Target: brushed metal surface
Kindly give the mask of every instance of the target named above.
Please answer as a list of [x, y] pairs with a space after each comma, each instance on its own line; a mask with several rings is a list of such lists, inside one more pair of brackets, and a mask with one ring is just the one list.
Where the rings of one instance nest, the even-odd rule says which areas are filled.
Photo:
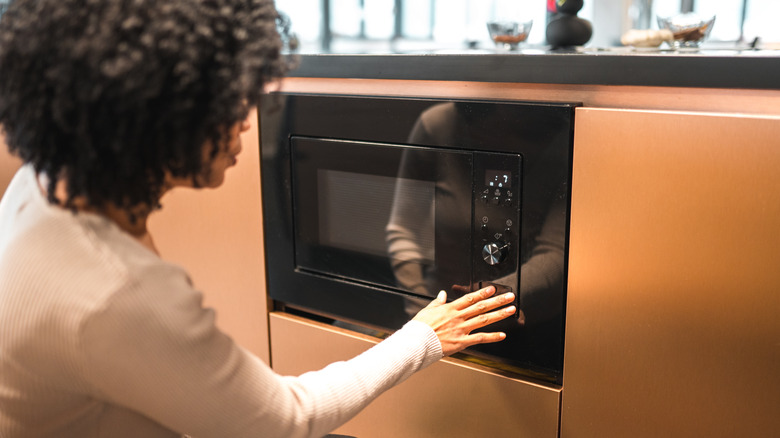
[[685, 113], [579, 109], [576, 114], [567, 316], [561, 437], [776, 436], [780, 430], [780, 230], [780, 118]]
[[[554, 438], [558, 436], [560, 390], [537, 385], [497, 375], [453, 359], [444, 359], [417, 374], [379, 397], [355, 418], [335, 432], [362, 438], [383, 438], [414, 437], [437, 438], [512, 437]], [[321, 368], [332, 362], [351, 358], [375, 344], [377, 339], [279, 312], [271, 312], [270, 317], [271, 347], [273, 368], [281, 374], [296, 375]]]
[[21, 160], [17, 157], [10, 154], [4, 141], [2, 134], [0, 134], [0, 197], [1, 197], [16, 172], [21, 165]]

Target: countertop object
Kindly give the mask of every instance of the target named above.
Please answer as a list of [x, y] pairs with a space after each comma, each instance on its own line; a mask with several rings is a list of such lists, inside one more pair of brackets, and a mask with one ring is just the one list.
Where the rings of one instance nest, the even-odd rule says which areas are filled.
[[627, 46], [632, 46], [635, 48], [658, 48], [665, 42], [671, 45], [674, 39], [674, 35], [669, 29], [651, 30], [643, 30], [631, 29], [621, 37], [621, 43]]

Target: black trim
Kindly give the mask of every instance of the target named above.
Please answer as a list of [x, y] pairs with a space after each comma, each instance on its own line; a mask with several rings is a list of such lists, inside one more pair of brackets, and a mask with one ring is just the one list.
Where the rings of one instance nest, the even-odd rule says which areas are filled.
[[[370, 283], [366, 280], [331, 272], [327, 274], [300, 265], [294, 250], [297, 238], [292, 191], [294, 187], [290, 143], [291, 138], [331, 139], [356, 144], [363, 142], [394, 144], [487, 154], [508, 153], [522, 156], [522, 180], [511, 186], [522, 189], [520, 217], [512, 222], [520, 226], [520, 256], [512, 263], [516, 268], [533, 253], [537, 236], [545, 224], [553, 223], [551, 245], [562, 244], [565, 248], [553, 255], [565, 271], [550, 274], [551, 281], [528, 290], [521, 307], [524, 313], [523, 326], [515, 319], [501, 322], [495, 329], [507, 332], [507, 339], [502, 343], [476, 346], [465, 351], [474, 361], [499, 369], [508, 370], [535, 381], [560, 385], [563, 377], [563, 337], [566, 284], [566, 257], [574, 114], [578, 103], [526, 102], [491, 100], [403, 98], [395, 97], [314, 95], [279, 93], [262, 102], [269, 107], [261, 110], [262, 180], [266, 254], [267, 291], [276, 303], [331, 319], [386, 331], [396, 330], [431, 299]], [[411, 136], [413, 126], [426, 110], [437, 110], [426, 129]], [[520, 282], [530, 278], [526, 272]], [[456, 276], [442, 274], [443, 279]], [[511, 168], [498, 165], [495, 169]]]

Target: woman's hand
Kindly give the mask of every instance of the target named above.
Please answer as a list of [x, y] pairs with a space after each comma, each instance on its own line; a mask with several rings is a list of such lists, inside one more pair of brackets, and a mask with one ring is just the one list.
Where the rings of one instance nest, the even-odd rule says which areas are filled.
[[506, 337], [505, 333], [497, 332], [482, 332], [471, 334], [472, 331], [504, 319], [514, 314], [516, 309], [513, 305], [499, 310], [494, 309], [512, 302], [514, 298], [514, 294], [510, 292], [496, 297], [490, 298], [495, 292], [495, 288], [490, 286], [466, 295], [450, 303], [446, 303], [446, 291], [441, 291], [436, 299], [418, 313], [413, 319], [427, 324], [432, 327], [439, 338], [444, 355], [448, 356], [476, 344], [497, 342], [502, 340]]

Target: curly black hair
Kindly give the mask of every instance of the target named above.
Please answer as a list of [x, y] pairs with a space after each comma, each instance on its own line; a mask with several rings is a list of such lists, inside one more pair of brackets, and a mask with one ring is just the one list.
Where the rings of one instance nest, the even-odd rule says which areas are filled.
[[[72, 207], [74, 197], [83, 197], [90, 206], [101, 207], [109, 203], [122, 207], [144, 204], [156, 207], [164, 189], [165, 172], [190, 179], [197, 185], [197, 176], [204, 172], [203, 149], [205, 144], [220, 145], [227, 128], [243, 120], [259, 100], [265, 84], [282, 77], [289, 67], [276, 26], [278, 14], [271, 0], [15, 0], [0, 20], [0, 121], [8, 148], [37, 171], [53, 177], [47, 189], [49, 201], [54, 202], [55, 178], [65, 178], [70, 194], [64, 205]], [[219, 151], [213, 146], [212, 157]]]

